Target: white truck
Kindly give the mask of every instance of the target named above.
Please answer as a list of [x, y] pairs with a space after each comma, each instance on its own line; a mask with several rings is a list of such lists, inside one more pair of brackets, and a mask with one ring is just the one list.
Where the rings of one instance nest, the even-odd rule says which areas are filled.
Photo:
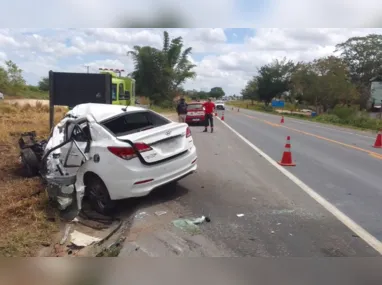
[[223, 101], [219, 100], [220, 101], [216, 101], [215, 104], [217, 110], [225, 110], [225, 106]]

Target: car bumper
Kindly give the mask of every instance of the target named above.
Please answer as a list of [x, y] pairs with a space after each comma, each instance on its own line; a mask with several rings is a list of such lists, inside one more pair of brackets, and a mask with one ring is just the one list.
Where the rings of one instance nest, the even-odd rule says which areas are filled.
[[185, 122], [188, 123], [193, 123], [204, 122], [205, 118], [204, 114], [203, 116], [187, 116]]
[[[104, 179], [105, 184], [109, 191], [110, 196], [112, 200], [117, 200], [135, 197], [140, 197], [148, 195], [153, 190], [168, 183], [179, 180], [188, 175], [193, 173], [197, 168], [197, 159], [196, 148], [194, 148], [182, 156], [169, 161], [152, 166], [142, 165], [132, 173], [130, 169], [126, 171], [125, 175], [120, 175], [119, 179]], [[135, 184], [146, 180], [147, 182]], [[147, 181], [152, 179], [152, 181]]]

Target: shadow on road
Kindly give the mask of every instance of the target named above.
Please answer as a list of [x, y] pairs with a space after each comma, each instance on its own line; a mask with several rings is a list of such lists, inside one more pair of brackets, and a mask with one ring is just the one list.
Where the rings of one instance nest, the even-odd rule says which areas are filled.
[[148, 196], [137, 198], [132, 198], [124, 200], [119, 201], [117, 207], [117, 211], [116, 215], [122, 218], [126, 218], [130, 217], [137, 211], [141, 209], [149, 206], [153, 206], [174, 200], [175, 200], [187, 194], [190, 191], [186, 188], [177, 183], [176, 188], [169, 186], [163, 186], [152, 191]]

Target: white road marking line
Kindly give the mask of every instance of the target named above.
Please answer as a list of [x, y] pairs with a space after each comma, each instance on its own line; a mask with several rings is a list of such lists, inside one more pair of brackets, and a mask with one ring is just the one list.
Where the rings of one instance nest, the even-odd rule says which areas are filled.
[[376, 238], [359, 225], [349, 217], [320, 195], [311, 188], [290, 172], [280, 165], [269, 156], [260, 149], [253, 144], [230, 126], [225, 122], [218, 118], [223, 124], [253, 149], [281, 172], [298, 186], [306, 193], [333, 215], [340, 221], [368, 244], [380, 254], [382, 255], [382, 243]]

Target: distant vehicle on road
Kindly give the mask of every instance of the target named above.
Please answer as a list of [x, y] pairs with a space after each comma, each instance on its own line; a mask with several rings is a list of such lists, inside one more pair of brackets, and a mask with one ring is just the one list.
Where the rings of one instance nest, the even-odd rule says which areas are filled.
[[0, 92], [0, 100], [3, 100], [4, 98], [4, 94]]
[[225, 110], [225, 105], [223, 101], [216, 101], [215, 104], [217, 110]]
[[203, 124], [205, 120], [205, 115], [204, 110], [203, 103], [199, 102], [190, 102], [192, 103], [188, 103], [187, 110], [187, 114], [185, 122], [189, 124]]

